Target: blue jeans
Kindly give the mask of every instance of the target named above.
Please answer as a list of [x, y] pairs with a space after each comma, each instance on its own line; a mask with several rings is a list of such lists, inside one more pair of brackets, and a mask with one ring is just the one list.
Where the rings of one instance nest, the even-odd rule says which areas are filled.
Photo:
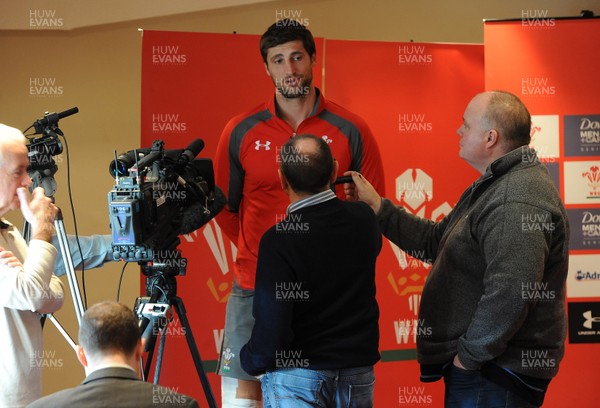
[[531, 404], [512, 392], [484, 378], [479, 370], [465, 370], [452, 365], [446, 369], [444, 376], [445, 388], [445, 408], [536, 408], [537, 406]]
[[274, 371], [267, 372], [261, 379], [264, 408], [296, 408], [307, 407], [366, 408], [373, 407], [373, 394], [375, 378], [373, 366], [334, 370], [314, 370], [299, 368], [278, 369]]

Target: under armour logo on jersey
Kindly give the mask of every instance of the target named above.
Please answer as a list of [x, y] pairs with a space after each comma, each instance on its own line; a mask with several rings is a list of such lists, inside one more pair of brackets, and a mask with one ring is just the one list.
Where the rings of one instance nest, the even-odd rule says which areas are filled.
[[330, 144], [334, 141], [327, 136], [328, 135], [323, 135], [322, 138], [326, 143]]
[[264, 147], [266, 151], [270, 150], [271, 141], [266, 141], [266, 143], [262, 144], [260, 140], [256, 140], [258, 141], [255, 141], [255, 150], [259, 151], [261, 147]]

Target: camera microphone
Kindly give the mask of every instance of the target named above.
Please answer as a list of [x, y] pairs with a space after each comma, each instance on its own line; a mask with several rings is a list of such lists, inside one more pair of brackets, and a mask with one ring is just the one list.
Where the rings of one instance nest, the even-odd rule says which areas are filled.
[[186, 165], [191, 161], [195, 159], [195, 158], [205, 146], [204, 141], [200, 139], [196, 139], [191, 143], [190, 143], [186, 149], [181, 153], [177, 160], [177, 164], [182, 166]]
[[45, 114], [44, 118], [37, 120], [33, 125], [36, 131], [36, 134], [40, 134], [45, 127], [53, 125], [57, 123], [59, 119], [61, 119], [70, 116], [79, 112], [79, 110], [76, 106], [72, 108], [62, 112], [56, 113]]

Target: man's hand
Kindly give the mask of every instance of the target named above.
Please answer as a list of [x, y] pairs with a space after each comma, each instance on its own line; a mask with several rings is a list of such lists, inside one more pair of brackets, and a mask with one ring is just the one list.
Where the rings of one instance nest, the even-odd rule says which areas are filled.
[[365, 179], [360, 173], [353, 171], [348, 171], [343, 174], [346, 175], [351, 175], [354, 183], [344, 183], [344, 192], [348, 201], [362, 201], [369, 205], [377, 215], [381, 206], [382, 199], [368, 180]]
[[31, 196], [25, 187], [21, 187], [17, 189], [17, 194], [20, 201], [20, 208], [25, 220], [31, 225], [31, 239], [38, 239], [50, 242], [53, 231], [54, 220], [58, 212], [58, 208], [53, 204], [51, 199], [45, 196], [44, 191], [41, 187], [35, 188]]
[[4, 248], [0, 247], [0, 265], [5, 265], [11, 268], [22, 268], [23, 266], [19, 259], [16, 257], [14, 255], [11, 251], [5, 250]]
[[464, 370], [466, 370], [467, 369], [463, 366], [458, 357], [458, 353], [454, 358], [453, 363], [455, 366]]

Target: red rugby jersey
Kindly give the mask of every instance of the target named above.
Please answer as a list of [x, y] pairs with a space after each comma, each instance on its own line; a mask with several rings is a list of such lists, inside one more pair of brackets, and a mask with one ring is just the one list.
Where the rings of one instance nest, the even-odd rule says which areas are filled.
[[[359, 171], [370, 181], [380, 194], [384, 196], [384, 175], [378, 146], [366, 122], [357, 115], [328, 100], [316, 89], [318, 101], [310, 115], [300, 124], [295, 133], [290, 125], [276, 115], [275, 98], [248, 112], [232, 118], [222, 132], [215, 157], [215, 171], [216, 183], [227, 196], [227, 203], [216, 219], [219, 225], [237, 247], [237, 255], [234, 267], [234, 278], [238, 285], [245, 289], [254, 289], [258, 246], [264, 232], [285, 217], [286, 209], [290, 203], [289, 198], [282, 189], [277, 173], [280, 147], [296, 134], [311, 134], [327, 141], [339, 166], [338, 176], [349, 170]], [[340, 198], [344, 198], [342, 186], [337, 186], [336, 193]]]

